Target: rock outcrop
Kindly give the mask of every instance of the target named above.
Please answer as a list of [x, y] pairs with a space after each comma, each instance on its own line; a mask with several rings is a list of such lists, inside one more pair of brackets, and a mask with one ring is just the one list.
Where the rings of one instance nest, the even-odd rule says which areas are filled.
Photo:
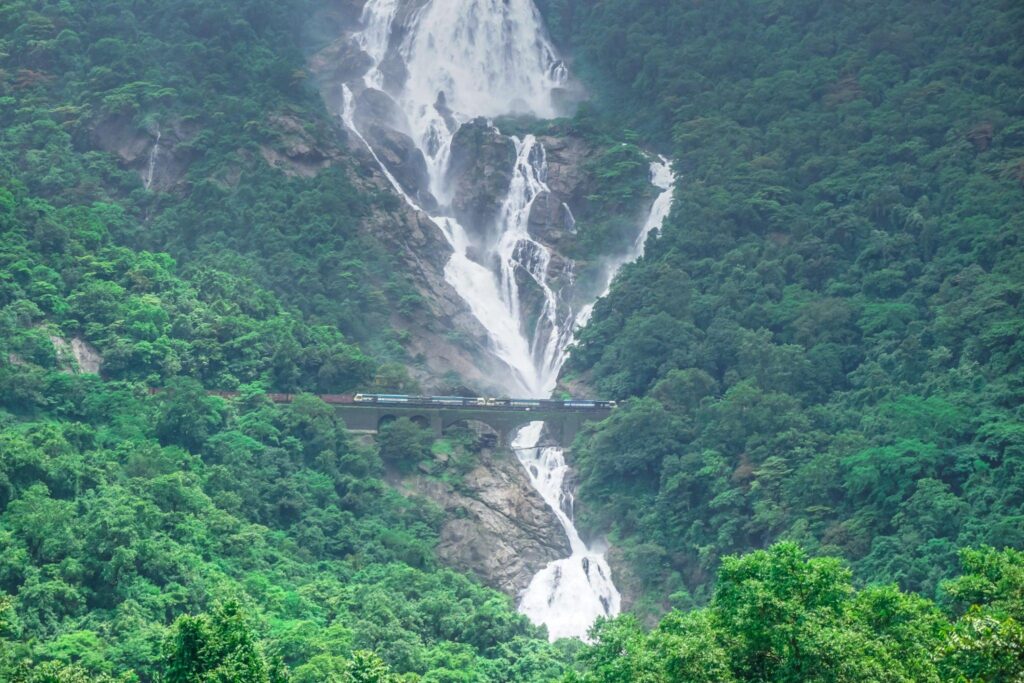
[[268, 124], [276, 134], [277, 139], [274, 144], [264, 144], [259, 147], [263, 159], [271, 166], [277, 168], [289, 176], [298, 177], [314, 177], [322, 170], [336, 162], [338, 158], [337, 149], [321, 144], [313, 134], [307, 130], [303, 122], [294, 116], [283, 114], [276, 114], [268, 117]]
[[402, 113], [390, 96], [383, 92], [372, 88], [365, 88], [355, 97], [353, 119], [366, 140], [381, 161], [406, 193], [427, 211], [433, 211], [438, 205], [430, 191], [430, 180], [424, 156], [411, 138], [401, 131], [407, 127]]
[[569, 250], [577, 235], [575, 218], [572, 207], [584, 207], [591, 189], [591, 183], [585, 168], [586, 161], [594, 154], [593, 146], [578, 136], [551, 136], [539, 136], [538, 141], [545, 147], [547, 168], [546, 183], [551, 190], [540, 194], [531, 207], [528, 226], [531, 236], [563, 255]]
[[434, 478], [419, 475], [402, 483], [406, 490], [433, 500], [446, 512], [446, 520], [441, 529], [438, 557], [445, 563], [460, 570], [473, 572], [483, 583], [514, 596], [521, 594], [533, 576], [549, 562], [569, 554], [571, 550], [559, 522], [540, 496], [531, 486], [514, 454], [507, 450], [483, 450], [472, 470], [465, 474], [457, 487]]
[[452, 139], [447, 177], [451, 193], [451, 210], [470, 235], [483, 238], [492, 227], [511, 184], [516, 156], [515, 145], [511, 139], [500, 134], [486, 119], [478, 118], [462, 125]]
[[51, 335], [50, 340], [54, 347], [57, 357], [58, 364], [64, 372], [75, 374], [99, 374], [101, 370], [103, 359], [99, 352], [87, 342], [78, 337], [74, 337], [69, 341], [59, 336]]
[[91, 131], [91, 140], [96, 147], [116, 155], [123, 166], [137, 172], [147, 189], [158, 191], [169, 191], [180, 187], [184, 182], [185, 174], [196, 155], [189, 146], [199, 128], [178, 118], [155, 126], [150, 130], [139, 128], [128, 115], [114, 114], [102, 118], [96, 122]]
[[339, 108], [343, 99], [342, 88], [344, 83], [361, 78], [373, 65], [373, 59], [362, 50], [356, 42], [347, 35], [336, 39], [309, 59], [308, 67], [324, 100], [329, 103], [329, 108]]

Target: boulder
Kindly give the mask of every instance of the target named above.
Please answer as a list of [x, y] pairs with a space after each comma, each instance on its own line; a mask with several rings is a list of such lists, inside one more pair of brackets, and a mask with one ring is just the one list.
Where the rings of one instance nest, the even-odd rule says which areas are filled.
[[343, 84], [360, 79], [373, 65], [373, 59], [362, 50], [354, 40], [346, 36], [334, 41], [308, 59], [308, 68], [329, 110], [336, 114], [340, 113], [340, 106], [342, 99], [342, 88]]
[[561, 252], [565, 251], [576, 235], [575, 220], [567, 204], [552, 192], [544, 191], [538, 194], [531, 206], [528, 221], [528, 231], [532, 237], [552, 247]]
[[179, 187], [184, 181], [184, 177], [195, 155], [189, 144], [195, 137], [198, 130], [196, 126], [179, 119], [173, 119], [149, 130], [138, 127], [130, 116], [119, 114], [112, 114], [99, 119], [93, 126], [90, 132], [91, 141], [98, 148], [116, 155], [121, 165], [136, 172], [148, 189], [166, 191]]
[[290, 114], [278, 114], [268, 117], [268, 123], [277, 135], [276, 145], [260, 145], [261, 155], [267, 163], [290, 176], [303, 177], [313, 177], [333, 163], [337, 155], [337, 150], [320, 143], [316, 137], [307, 130], [303, 121]]
[[370, 124], [361, 129], [364, 137], [380, 160], [401, 186], [424, 210], [431, 211], [436, 208], [436, 201], [430, 191], [430, 180], [425, 160], [422, 154], [410, 137], [391, 128], [378, 124]]
[[453, 214], [472, 236], [482, 239], [489, 234], [504, 200], [508, 193], [513, 175], [516, 155], [515, 146], [511, 139], [502, 135], [482, 117], [461, 125], [452, 140], [447, 178], [452, 198], [451, 209]]
[[373, 124], [384, 126], [398, 130], [406, 130], [408, 127], [403, 113], [395, 101], [385, 92], [372, 88], [362, 88], [354, 98], [354, 104], [353, 119], [357, 127], [361, 130]]

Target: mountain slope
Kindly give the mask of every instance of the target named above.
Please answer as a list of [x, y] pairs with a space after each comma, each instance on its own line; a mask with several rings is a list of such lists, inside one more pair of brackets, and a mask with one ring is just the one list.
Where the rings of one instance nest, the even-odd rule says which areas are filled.
[[897, 5], [812, 2], [655, 3], [623, 0], [588, 6], [570, 2], [546, 3], [609, 119], [672, 151], [679, 177], [674, 214], [641, 263], [626, 269], [581, 336], [568, 370], [616, 398], [639, 397], [578, 445], [577, 456], [591, 526], [613, 530], [653, 601], [704, 599], [719, 556], [787, 538], [851, 559], [858, 580], [892, 580], [930, 594], [954, 568], [956, 548], [965, 544], [1024, 545], [1021, 491], [1024, 256], [1022, 81], [1024, 14], [1015, 2], [928, 2]]

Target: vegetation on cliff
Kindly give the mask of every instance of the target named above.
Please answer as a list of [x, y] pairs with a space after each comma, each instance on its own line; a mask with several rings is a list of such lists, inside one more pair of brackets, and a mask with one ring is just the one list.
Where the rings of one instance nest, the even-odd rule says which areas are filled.
[[[0, 183], [6, 190], [4, 212], [16, 211], [21, 224], [4, 229], [28, 231], [28, 243], [6, 238], [2, 247], [13, 251], [8, 280], [31, 281], [38, 292], [16, 293], [38, 304], [39, 296], [53, 299], [41, 312], [71, 335], [80, 331], [81, 311], [71, 302], [108, 307], [94, 323], [107, 326], [89, 331], [112, 376], [163, 379], [183, 373], [225, 390], [254, 380], [278, 390], [344, 391], [373, 376], [378, 363], [405, 360], [399, 337], [388, 325], [390, 311], [415, 309], [417, 297], [389, 252], [358, 229], [370, 213], [394, 206], [395, 198], [362, 193], [353, 186], [350, 165], [332, 141], [339, 133], [304, 75], [299, 30], [313, 4], [305, 2], [203, 2], [164, 0], [139, 5], [123, 2], [79, 4], [30, 0], [15, 0], [0, 7]], [[130, 295], [149, 296], [150, 312], [140, 311]], [[133, 267], [154, 270], [126, 283]], [[278, 374], [267, 370], [276, 355]], [[84, 271], [67, 279], [68, 267]]]
[[[680, 178], [675, 213], [642, 262], [626, 270], [581, 337], [571, 369], [625, 405], [576, 444], [588, 524], [611, 531], [642, 585], [644, 611], [679, 607], [648, 633], [630, 616], [597, 625], [594, 646], [548, 642], [503, 596], [439, 565], [434, 553], [442, 511], [421, 499], [397, 495], [383, 475], [430, 453], [430, 439], [408, 422], [393, 426], [377, 446], [355, 441], [326, 405], [307, 395], [282, 408], [265, 400], [265, 389], [340, 391], [374, 380], [404, 384], [402, 335], [391, 330], [392, 315], [420, 305], [389, 250], [357, 228], [367, 216], [395, 208], [396, 197], [359, 187], [322, 104], [301, 70], [300, 24], [317, 4], [311, 0], [112, 0], [84, 3], [8, 0], [0, 8], [0, 679], [27, 683], [97, 681], [326, 681], [1015, 680], [1022, 672], [1022, 555], [986, 546], [1024, 546], [1022, 279], [1022, 10], [1011, 1], [888, 3], [759, 2], [544, 1], [554, 34], [572, 46], [596, 97], [568, 126], [602, 142], [602, 185], [580, 223], [585, 255], [616, 230], [602, 215], [621, 210], [644, 194], [639, 147], [610, 148], [603, 134], [672, 152]], [[75, 372], [68, 348], [86, 338], [102, 358], [103, 378]], [[207, 388], [240, 389], [234, 403], [207, 395]]]
[[[406, 380], [389, 362], [406, 359], [388, 323], [392, 312], [417, 303], [386, 249], [355, 229], [368, 212], [389, 210], [395, 198], [356, 191], [345, 158], [324, 131], [330, 122], [317, 93], [305, 84], [297, 37], [309, 3], [187, 1], [72, 3], [16, 0], [0, 7], [0, 677], [14, 681], [197, 680], [275, 681], [386, 680], [383, 670], [450, 680], [461, 671], [486, 672], [491, 680], [549, 680], [565, 668], [538, 630], [515, 612], [510, 599], [440, 566], [434, 556], [441, 511], [421, 499], [401, 496], [385, 483], [378, 448], [354, 442], [328, 406], [309, 396], [283, 408], [268, 403], [264, 389], [342, 391], [382, 378], [396, 385]], [[76, 373], [71, 348], [77, 339], [86, 339], [102, 360], [102, 377]], [[205, 395], [208, 388], [239, 388], [245, 397], [234, 403]], [[313, 178], [299, 173], [321, 153], [333, 155]], [[399, 458], [408, 444], [398, 439], [382, 455]], [[167, 388], [150, 397], [145, 384]]]
[[748, 1], [656, 3], [620, 0], [591, 4], [549, 0], [555, 32], [570, 44], [609, 124], [631, 127], [655, 147], [672, 152], [678, 176], [675, 210], [642, 261], [624, 271], [581, 335], [569, 369], [624, 405], [615, 416], [579, 441], [576, 451], [590, 526], [610, 530], [643, 584], [651, 611], [706, 602], [720, 557], [785, 539], [798, 541], [815, 554], [838, 554], [850, 560], [856, 582], [891, 581], [930, 596], [955, 569], [958, 547], [981, 544], [1024, 548], [1024, 413], [1024, 190], [1024, 99], [1024, 12], [1018, 2], [849, 3]]

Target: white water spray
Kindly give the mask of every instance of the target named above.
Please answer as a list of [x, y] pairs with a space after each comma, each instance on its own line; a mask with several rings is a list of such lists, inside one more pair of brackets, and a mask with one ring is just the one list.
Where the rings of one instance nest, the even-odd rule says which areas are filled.
[[162, 134], [158, 127], [156, 134], [156, 138], [153, 146], [150, 152], [148, 160], [147, 171], [144, 181], [144, 186], [147, 191], [151, 188], [154, 178], [160, 147], [160, 142]]
[[[452, 138], [460, 125], [473, 118], [525, 112], [546, 119], [558, 114], [552, 95], [567, 82], [567, 71], [548, 40], [533, 0], [429, 0], [416, 10], [403, 12], [402, 0], [367, 0], [362, 17], [363, 29], [353, 37], [375, 63], [360, 85], [389, 92], [405, 120], [391, 123], [407, 133], [426, 158], [432, 194], [443, 204], [451, 200], [446, 174]], [[575, 312], [547, 282], [552, 253], [528, 233], [529, 212], [536, 197], [547, 189], [544, 147], [530, 135], [514, 139], [516, 158], [510, 188], [500, 210], [493, 239], [483, 246], [484, 258], [470, 258], [471, 241], [465, 228], [448, 215], [432, 215], [454, 251], [445, 269], [445, 277], [487, 331], [492, 352], [510, 368], [509, 378], [503, 383], [511, 394], [546, 396], [552, 393], [578, 321], [587, 319], [591, 306]], [[519, 432], [513, 445], [530, 481], [554, 512], [568, 537], [573, 555], [550, 564], [533, 578], [520, 600], [520, 610], [537, 623], [547, 624], [551, 637], [584, 636], [597, 617], [617, 615], [621, 601], [601, 549], [586, 547], [572, 521], [572, 494], [563, 487], [566, 467], [562, 449], [539, 447], [543, 423], [533, 423]], [[654, 181], [663, 190], [632, 252], [611, 263], [606, 274], [609, 282], [620, 265], [640, 254], [648, 232], [658, 228], [671, 203], [671, 170], [662, 162]], [[343, 115], [346, 126], [367, 146], [393, 186], [410, 206], [423, 210], [398, 183], [354, 124], [352, 90], [344, 85]], [[522, 282], [540, 292], [541, 311], [528, 330], [520, 299]], [[403, 69], [393, 69], [396, 58]]]
[[[609, 293], [614, 276], [622, 266], [637, 260], [644, 255], [646, 243], [650, 233], [659, 231], [672, 206], [673, 190], [676, 178], [667, 159], [662, 156], [656, 161], [652, 162], [650, 167], [651, 181], [660, 191], [641, 230], [629, 251], [617, 258], [613, 258], [608, 265], [606, 273], [606, 287], [597, 299], [605, 297]], [[575, 322], [575, 328], [583, 327], [589, 322], [596, 300], [581, 308]]]

